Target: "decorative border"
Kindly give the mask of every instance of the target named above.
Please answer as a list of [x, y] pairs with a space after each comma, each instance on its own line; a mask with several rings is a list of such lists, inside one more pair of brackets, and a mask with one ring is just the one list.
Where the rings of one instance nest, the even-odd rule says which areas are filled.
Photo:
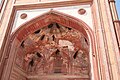
[[27, 10], [36, 9], [40, 8], [38, 9], [43, 8], [48, 8], [61, 7], [70, 6], [81, 5], [88, 4], [92, 4], [93, 0], [70, 0], [72, 1], [68, 1], [54, 2], [41, 2], [31, 3], [27, 3], [23, 4], [25, 3], [21, 4], [14, 4], [14, 6], [15, 6], [17, 10]]

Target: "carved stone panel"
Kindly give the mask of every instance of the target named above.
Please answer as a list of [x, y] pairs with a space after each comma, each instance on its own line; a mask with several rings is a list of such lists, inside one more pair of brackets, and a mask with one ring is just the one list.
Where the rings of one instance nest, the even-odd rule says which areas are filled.
[[[77, 79], [66, 77], [65, 80], [78, 80], [76, 79], [82, 80], [82, 78], [86, 79], [87, 80], [90, 78], [89, 75], [90, 71], [89, 70], [89, 44], [88, 39], [86, 39], [81, 32], [79, 32], [76, 30], [70, 27], [63, 26], [57, 23], [52, 23], [47, 26], [37, 30], [33, 33], [28, 35], [28, 37], [23, 41], [22, 42], [20, 46], [20, 50], [22, 47], [22, 51], [25, 53], [21, 53], [22, 57], [24, 57], [24, 58], [21, 65], [19, 61], [17, 61], [20, 58], [18, 57], [17, 56], [16, 62], [16, 64], [19, 64], [21, 68], [23, 68], [29, 75], [30, 76], [39, 76], [58, 75], [58, 74], [62, 76], [67, 75], [65, 76], [72, 75], [76, 77], [79, 76]], [[55, 80], [53, 79], [47, 79], [46, 77], [46, 80]], [[55, 79], [56, 80], [62, 80], [60, 79]], [[23, 66], [25, 67], [22, 67]]]

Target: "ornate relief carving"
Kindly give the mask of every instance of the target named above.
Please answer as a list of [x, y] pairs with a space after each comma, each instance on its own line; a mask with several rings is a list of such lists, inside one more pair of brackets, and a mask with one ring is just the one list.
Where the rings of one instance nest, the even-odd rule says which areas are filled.
[[[24, 69], [31, 75], [49, 75], [53, 74], [74, 75], [85, 76], [89, 76], [89, 53], [89, 45], [87, 40], [81, 33], [76, 30], [69, 27], [63, 26], [57, 23], [52, 23], [47, 26], [37, 30], [33, 33], [28, 35], [28, 37], [22, 42], [20, 46], [21, 46], [22, 50], [25, 52], [24, 57]], [[19, 63], [18, 61], [17, 64]]]

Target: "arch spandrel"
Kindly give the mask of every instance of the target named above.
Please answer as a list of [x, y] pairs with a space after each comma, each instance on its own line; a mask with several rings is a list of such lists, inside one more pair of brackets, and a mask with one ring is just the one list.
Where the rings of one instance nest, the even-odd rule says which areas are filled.
[[83, 33], [83, 34], [87, 39], [88, 37], [88, 36], [86, 32], [87, 28], [91, 29], [89, 27], [85, 27], [88, 25], [86, 24], [82, 21], [71, 16], [57, 11], [52, 10], [44, 14], [34, 18], [34, 19], [31, 20], [22, 25], [14, 32], [13, 31], [13, 35], [12, 33], [14, 39], [15, 35], [18, 35], [16, 36], [19, 41], [21, 42], [23, 38], [24, 40], [25, 36], [29, 35], [29, 34], [34, 32], [36, 29], [44, 27], [48, 25], [53, 22], [59, 23], [60, 24], [64, 26], [71, 27], [72, 27], [78, 30]]

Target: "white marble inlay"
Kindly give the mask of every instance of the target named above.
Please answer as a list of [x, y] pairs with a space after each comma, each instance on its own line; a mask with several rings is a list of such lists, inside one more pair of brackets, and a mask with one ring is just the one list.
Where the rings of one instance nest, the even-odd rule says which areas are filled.
[[[77, 6], [72, 6], [64, 7], [50, 8], [39, 9], [27, 10], [21, 10], [17, 11], [16, 17], [14, 23], [12, 31], [13, 32], [21, 25], [29, 21], [34, 18], [43, 14], [51, 10], [51, 9], [64, 13], [75, 17], [82, 20], [83, 21], [88, 25], [89, 25], [91, 29], [93, 29], [92, 18], [91, 13], [91, 9], [90, 5], [81, 5]], [[83, 15], [78, 14], [78, 10], [82, 8], [84, 8], [86, 11], [87, 12]], [[20, 18], [20, 16], [22, 13], [26, 13], [27, 14], [27, 18], [23, 19]]]

